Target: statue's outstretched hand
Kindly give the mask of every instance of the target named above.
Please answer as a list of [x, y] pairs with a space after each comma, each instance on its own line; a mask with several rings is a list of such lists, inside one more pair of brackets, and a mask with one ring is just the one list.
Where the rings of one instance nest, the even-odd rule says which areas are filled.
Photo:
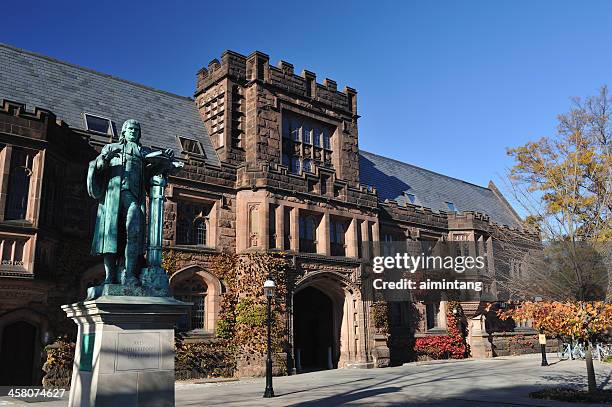
[[163, 153], [166, 157], [171, 158], [175, 157], [174, 156], [174, 150], [169, 148], [170, 149], [165, 149]]

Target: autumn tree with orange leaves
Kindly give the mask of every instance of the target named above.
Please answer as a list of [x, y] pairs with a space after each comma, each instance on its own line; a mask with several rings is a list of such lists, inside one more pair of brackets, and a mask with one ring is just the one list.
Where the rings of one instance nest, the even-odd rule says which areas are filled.
[[607, 337], [612, 323], [612, 304], [600, 302], [523, 302], [517, 308], [499, 312], [501, 319], [512, 318], [516, 321], [521, 320], [532, 320], [535, 328], [549, 336], [580, 342], [586, 345], [586, 363], [589, 392], [596, 392], [596, 381], [592, 357], [592, 344]]
[[[586, 362], [589, 392], [594, 392], [596, 387], [591, 347], [597, 341], [603, 339], [612, 326], [612, 255], [610, 241], [612, 234], [612, 100], [605, 85], [597, 95], [584, 100], [574, 99], [572, 108], [567, 113], [559, 115], [556, 135], [529, 142], [522, 146], [508, 149], [508, 154], [515, 159], [515, 165], [509, 170], [507, 187], [511, 195], [527, 215], [524, 226], [538, 228], [542, 239], [541, 247], [517, 247], [507, 243], [505, 249], [512, 264], [507, 275], [500, 278], [499, 283], [516, 299], [522, 300], [517, 307], [501, 314], [502, 319], [511, 317], [515, 320], [532, 320], [534, 325], [548, 335], [580, 342], [586, 345]], [[536, 297], [545, 301], [532, 302]]]

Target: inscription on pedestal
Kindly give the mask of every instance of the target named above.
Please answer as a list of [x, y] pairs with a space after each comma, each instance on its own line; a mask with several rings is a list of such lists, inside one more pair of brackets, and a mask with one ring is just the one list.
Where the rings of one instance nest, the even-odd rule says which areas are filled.
[[136, 370], [159, 369], [161, 353], [160, 346], [160, 334], [157, 332], [148, 332], [144, 333], [118, 333], [117, 361], [116, 370], [119, 371]]

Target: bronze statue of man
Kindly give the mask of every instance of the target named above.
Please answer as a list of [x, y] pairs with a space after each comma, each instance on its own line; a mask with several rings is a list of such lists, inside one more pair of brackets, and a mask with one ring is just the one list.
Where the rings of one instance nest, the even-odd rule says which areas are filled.
[[[140, 145], [141, 128], [137, 120], [128, 120], [123, 124], [119, 142], [106, 145], [96, 159], [90, 162], [87, 180], [88, 194], [98, 201], [96, 224], [92, 244], [92, 255], [104, 255], [105, 280], [103, 284], [114, 284], [118, 269], [123, 264], [123, 272], [121, 278], [121, 285], [138, 285], [136, 276], [145, 250], [145, 223], [146, 194], [149, 188], [150, 177], [155, 174], [149, 174], [146, 157], [152, 151]], [[170, 149], [163, 152], [170, 157], [174, 154]]]

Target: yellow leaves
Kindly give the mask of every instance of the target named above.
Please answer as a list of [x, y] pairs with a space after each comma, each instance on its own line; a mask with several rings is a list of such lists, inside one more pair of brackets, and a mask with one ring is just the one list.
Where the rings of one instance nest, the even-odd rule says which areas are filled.
[[521, 304], [516, 308], [500, 313], [502, 319], [512, 318], [516, 320], [533, 320], [535, 328], [542, 329], [549, 335], [554, 336], [569, 337], [576, 340], [590, 340], [593, 335], [604, 335], [612, 324], [612, 304], [600, 302], [526, 302]]
[[612, 107], [607, 96], [607, 90], [603, 89], [599, 96], [587, 99], [588, 103], [582, 105], [578, 102], [568, 113], [557, 116], [559, 121], [557, 135], [553, 137], [543, 137], [536, 141], [529, 141], [524, 145], [507, 149], [507, 154], [515, 159], [515, 163], [508, 175], [514, 190], [524, 194], [515, 196], [524, 206], [534, 213], [542, 213], [539, 223], [544, 223], [548, 220], [558, 225], [558, 230], [569, 230], [573, 237], [603, 240], [600, 236], [611, 236], [610, 194], [612, 167], [612, 157], [609, 144], [612, 139], [612, 121], [607, 113]]

